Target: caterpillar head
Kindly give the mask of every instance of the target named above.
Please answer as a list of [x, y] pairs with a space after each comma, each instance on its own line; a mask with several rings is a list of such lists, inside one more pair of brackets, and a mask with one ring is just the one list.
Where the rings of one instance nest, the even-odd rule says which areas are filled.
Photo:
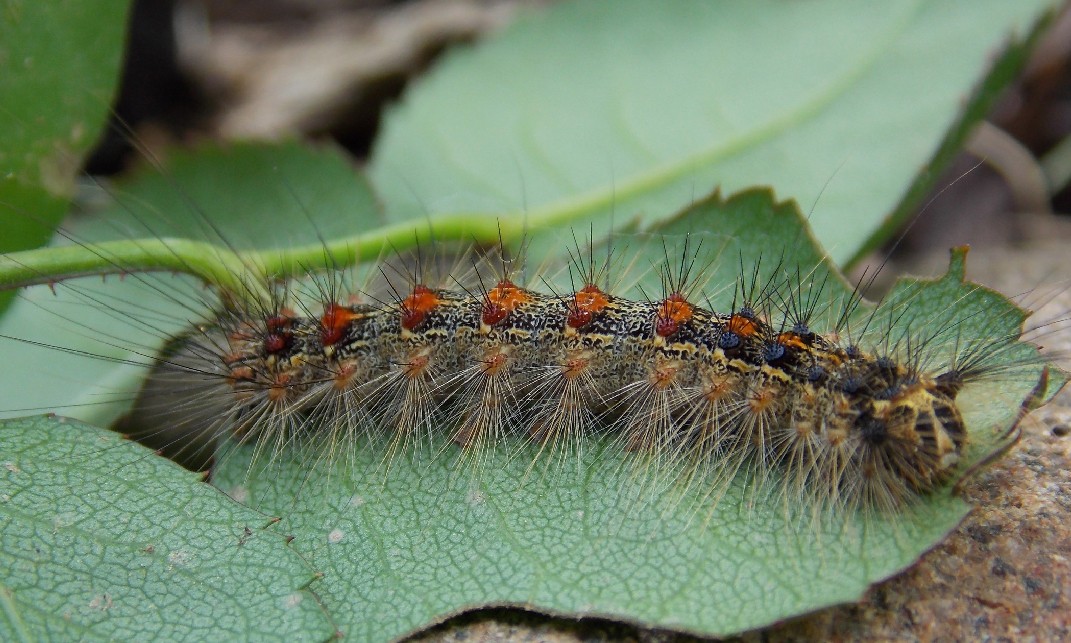
[[916, 382], [899, 390], [885, 399], [872, 397], [861, 400], [861, 408], [854, 425], [860, 442], [861, 470], [875, 488], [872, 497], [879, 495], [897, 504], [918, 493], [929, 491], [950, 478], [959, 462], [966, 440], [966, 430], [962, 416], [955, 403], [955, 394], [958, 390], [943, 386], [935, 380]]

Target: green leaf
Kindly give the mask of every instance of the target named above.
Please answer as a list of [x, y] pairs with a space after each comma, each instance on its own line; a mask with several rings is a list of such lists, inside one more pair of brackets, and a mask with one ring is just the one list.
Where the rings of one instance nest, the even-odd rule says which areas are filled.
[[52, 640], [199, 640], [235, 638], [324, 640], [335, 630], [313, 594], [305, 588], [314, 579], [310, 568], [267, 517], [232, 501], [193, 474], [110, 432], [52, 417], [38, 417], [0, 423], [0, 568], [5, 569], [0, 595], [0, 639], [9, 640], [47, 639]]
[[[82, 159], [96, 141], [104, 125], [117, 83], [129, 0], [98, 0], [51, 2], [7, 0], [0, 9], [0, 141], [0, 202], [6, 210], [4, 232], [0, 237], [0, 253], [35, 247], [45, 243], [67, 210]], [[10, 297], [0, 294], [0, 311]]]
[[163, 160], [143, 167], [104, 191], [109, 205], [94, 212], [92, 217], [70, 230], [73, 236], [95, 243], [112, 239], [179, 237], [205, 240], [239, 250], [256, 249], [267, 251], [347, 236], [382, 225], [384, 220], [372, 191], [345, 153], [334, 145], [312, 145], [291, 141], [276, 143], [217, 143], [167, 151]]
[[[458, 51], [420, 82], [386, 120], [368, 171], [392, 219], [462, 212], [498, 218], [526, 217], [536, 229], [544, 222], [593, 221], [603, 230], [612, 215], [620, 228], [636, 218], [648, 225], [672, 214], [718, 185], [728, 194], [752, 185], [769, 185], [815, 209], [809, 218], [816, 235], [839, 263], [878, 243], [874, 232], [890, 233], [892, 214], [901, 221], [933, 182], [968, 130], [1025, 58], [1023, 42], [1051, 0], [959, 2], [950, 1], [866, 3], [684, 2], [658, 3], [630, 0], [610, 3], [565, 3], [517, 24], [497, 38], [466, 51]], [[992, 67], [995, 71], [972, 102], [967, 100], [976, 82]], [[995, 54], [1012, 42], [1004, 60]]]
[[[253, 482], [250, 501], [282, 510], [284, 528], [298, 536], [294, 543], [324, 575], [316, 588], [342, 631], [359, 640], [388, 640], [474, 606], [517, 605], [531, 610], [574, 617], [597, 616], [711, 636], [737, 633], [837, 603], [859, 600], [868, 586], [903, 569], [959, 522], [969, 508], [944, 493], [904, 514], [901, 525], [857, 520], [817, 528], [801, 519], [786, 518], [781, 504], [774, 502], [747, 507], [748, 497], [735, 485], [714, 512], [699, 499], [673, 489], [640, 495], [630, 456], [603, 444], [588, 444], [583, 469], [567, 466], [551, 475], [525, 478], [528, 461], [497, 451], [472, 480], [468, 472], [454, 468], [449, 454], [434, 461], [426, 454], [395, 462], [388, 477], [369, 476], [380, 467], [377, 453], [361, 452], [354, 466], [315, 495], [297, 484], [308, 473], [285, 466], [271, 472], [279, 480]], [[292, 494], [301, 492], [298, 510]]]

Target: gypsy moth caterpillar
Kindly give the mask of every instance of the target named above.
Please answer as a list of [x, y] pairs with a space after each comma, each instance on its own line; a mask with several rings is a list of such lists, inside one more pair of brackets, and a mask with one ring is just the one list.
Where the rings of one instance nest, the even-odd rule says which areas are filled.
[[[268, 462], [293, 448], [318, 447], [308, 462], [360, 447], [361, 440], [405, 443], [410, 435], [441, 434], [474, 458], [509, 435], [525, 435], [537, 443], [607, 431], [625, 447], [674, 468], [707, 468], [754, 477], [760, 487], [783, 477], [778, 495], [888, 511], [950, 477], [968, 439], [954, 401], [964, 384], [1002, 369], [1039, 363], [1017, 346], [1016, 308], [967, 304], [985, 294], [969, 287], [954, 297], [962, 317], [950, 320], [939, 311], [917, 312], [919, 292], [909, 288], [862, 316], [852, 291], [823, 295], [831, 277], [817, 252], [805, 259], [794, 253], [748, 267], [741, 253], [730, 248], [752, 234], [759, 248], [770, 244], [761, 228], [794, 225], [774, 214], [766, 224], [752, 219], [714, 236], [672, 234], [710, 210], [750, 205], [777, 210], [760, 192], [699, 202], [666, 229], [667, 237], [632, 237], [633, 251], [658, 263], [638, 277], [634, 300], [607, 291], [573, 273], [571, 287], [541, 293], [516, 284], [504, 268], [466, 285], [453, 276], [454, 288], [431, 288], [420, 279], [387, 292], [355, 295], [364, 303], [350, 304], [334, 276], [302, 288], [251, 272], [232, 276], [242, 290], [222, 293], [213, 307], [200, 301], [210, 290], [180, 297], [153, 278], [132, 277], [141, 286], [191, 310], [161, 365], [165, 371], [141, 398], [142, 417], [164, 406], [186, 415], [181, 420], [212, 441], [250, 441]], [[157, 331], [151, 316], [128, 318], [93, 292], [74, 290], [114, 319]], [[727, 279], [692, 271], [727, 273], [716, 260], [727, 253], [739, 256]], [[985, 315], [981, 337], [966, 335], [962, 327]], [[713, 255], [692, 251], [704, 238]], [[120, 335], [104, 334], [102, 344], [118, 343]], [[1016, 355], [1009, 365], [998, 366], [1004, 353]], [[217, 311], [197, 320], [205, 308]]]

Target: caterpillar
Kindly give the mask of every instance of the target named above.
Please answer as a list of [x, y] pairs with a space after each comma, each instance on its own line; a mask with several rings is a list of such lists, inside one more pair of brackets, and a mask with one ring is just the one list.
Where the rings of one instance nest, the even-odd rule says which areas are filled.
[[[422, 265], [382, 293], [345, 292], [337, 276], [316, 277], [302, 299], [293, 284], [269, 280], [216, 299], [210, 315], [177, 332], [134, 405], [134, 416], [158, 428], [164, 418], [188, 428], [177, 438], [153, 439], [159, 428], [134, 430], [164, 450], [214, 456], [225, 442], [251, 442], [270, 462], [288, 450], [329, 453], [384, 441], [396, 448], [447, 437], [467, 460], [479, 461], [481, 452], [509, 440], [534, 443], [536, 455], [555, 454], [598, 433], [670, 470], [709, 471], [722, 483], [745, 473], [761, 484], [779, 480], [779, 495], [815, 505], [891, 512], [954, 477], [970, 437], [956, 399], [965, 385], [991, 374], [1005, 354], [1023, 349], [1012, 332], [968, 340], [960, 325], [911, 314], [911, 294], [859, 317], [857, 290], [831, 304], [828, 298], [829, 275], [818, 261], [804, 270], [780, 260], [720, 267], [720, 273], [739, 272], [730, 281], [711, 282], [711, 254], [724, 260], [725, 247], [703, 254], [704, 234], [676, 235], [668, 229], [665, 237], [635, 238], [635, 252], [662, 244], [661, 262], [640, 276], [639, 298], [614, 294], [609, 285], [611, 248], [600, 264], [595, 240], [583, 245], [574, 235], [567, 288], [558, 288], [543, 274], [544, 290], [520, 286], [503, 247], [499, 262], [475, 263], [468, 281], [453, 274], [432, 283]], [[712, 289], [732, 303], [720, 312], [711, 302]], [[690, 217], [721, 202], [718, 196], [692, 207]], [[998, 322], [1009, 322], [1014, 307], [996, 315]], [[745, 193], [730, 203], [764, 197]], [[1014, 358], [1034, 367], [1038, 358]], [[161, 411], [178, 408], [182, 418]]]
[[688, 300], [688, 257], [682, 266], [663, 266], [663, 292], [648, 301], [613, 296], [587, 278], [574, 293], [550, 294], [522, 288], [504, 274], [478, 290], [432, 288], [420, 279], [390, 302], [346, 305], [329, 299], [318, 313], [301, 314], [281, 303], [259, 311], [231, 310], [183, 342], [165, 379], [186, 381], [199, 397], [212, 385], [231, 398], [218, 430], [238, 437], [288, 445], [320, 430], [349, 445], [353, 435], [380, 432], [403, 442], [425, 433], [443, 432], [464, 451], [477, 451], [513, 432], [541, 444], [580, 438], [600, 428], [617, 436], [628, 450], [665, 452], [670, 460], [695, 457], [699, 465], [718, 469], [743, 460], [778, 469], [795, 487], [819, 498], [843, 499], [849, 504], [890, 509], [950, 478], [968, 437], [955, 399], [975, 365], [954, 363], [935, 371], [815, 333], [806, 310], [794, 319], [768, 319], [773, 294], [761, 293], [727, 313], [716, 313]]

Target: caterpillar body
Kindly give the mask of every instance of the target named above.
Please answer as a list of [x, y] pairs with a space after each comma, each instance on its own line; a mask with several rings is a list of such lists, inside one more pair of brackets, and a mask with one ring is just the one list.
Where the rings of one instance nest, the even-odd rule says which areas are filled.
[[[387, 460], [408, 446], [447, 438], [476, 469], [487, 449], [531, 443], [527, 457], [550, 460], [594, 435], [608, 436], [645, 464], [653, 461], [690, 479], [699, 471], [723, 484], [742, 474], [759, 485], [773, 484], [787, 499], [825, 507], [891, 511], [953, 478], [970, 438], [956, 399], [964, 385], [991, 372], [993, 363], [1023, 347], [1008, 333], [969, 342], [933, 312], [908, 320], [909, 331], [893, 331], [891, 319], [903, 323], [914, 306], [911, 295], [860, 316], [858, 294], [823, 304], [828, 276], [777, 266], [707, 271], [737, 275], [727, 283], [712, 282], [696, 247], [704, 235], [674, 235], [652, 240], [665, 258], [638, 299], [615, 295], [593, 259], [575, 248], [568, 288], [523, 288], [505, 262], [487, 262], [467, 278], [452, 274], [436, 282], [416, 273], [378, 293], [345, 292], [336, 277], [315, 277], [310, 297], [295, 297], [291, 285], [259, 284], [275, 293], [267, 302], [222, 297], [217, 313], [179, 333], [142, 390], [124, 427], [154, 446], [199, 461], [220, 456], [223, 443], [256, 443], [255, 451], [269, 461], [294, 448], [320, 461], [387, 442]], [[730, 309], [719, 313], [711, 303], [710, 293], [732, 293]], [[1015, 326], [1014, 306], [996, 316]], [[160, 424], [178, 425], [182, 431], [158, 435]], [[819, 332], [820, 315], [834, 320], [828, 332]], [[1036, 366], [1039, 357], [1013, 358]]]
[[[929, 491], [953, 472], [967, 435], [955, 399], [963, 380], [955, 369], [931, 374], [852, 346], [842, 347], [800, 322], [779, 332], [749, 307], [724, 315], [696, 306], [677, 290], [656, 301], [634, 301], [610, 295], [591, 282], [570, 295], [549, 295], [527, 290], [505, 278], [482, 294], [415, 286], [401, 301], [386, 305], [328, 303], [319, 317], [303, 317], [281, 309], [262, 319], [238, 318], [224, 330], [225, 350], [199, 370], [232, 388], [232, 412], [241, 435], [271, 434], [304, 415], [346, 431], [401, 433], [445, 430], [462, 449], [474, 449], [511, 433], [550, 442], [602, 428], [617, 434], [629, 449], [695, 455], [715, 467], [740, 460], [757, 460], [782, 469], [785, 477], [815, 497], [848, 498], [865, 505], [893, 508], [914, 494]], [[196, 355], [213, 345], [202, 339], [186, 349]], [[343, 410], [340, 417], [324, 418], [324, 409]]]
[[[388, 265], [377, 271], [398, 276], [348, 289], [338, 271], [309, 272], [307, 281], [236, 275], [231, 290], [178, 290], [163, 277], [130, 275], [137, 290], [115, 308], [101, 293], [73, 284], [55, 284], [130, 329], [171, 334], [122, 429], [197, 466], [222, 455], [230, 443], [250, 443], [268, 462], [295, 448], [315, 462], [348, 457], [344, 453], [387, 442], [387, 461], [409, 446], [447, 438], [477, 470], [487, 449], [529, 444], [528, 458], [549, 460], [597, 435], [608, 436], [643, 465], [651, 463], [689, 479], [712, 476], [718, 486], [741, 476], [758, 486], [770, 485], [788, 499], [816, 506], [892, 511], [952, 479], [971, 439], [958, 399], [965, 384], [1022, 369], [1036, 371], [1043, 362], [1030, 346], [1019, 342], [1023, 312], [978, 287], [954, 284], [946, 308], [927, 309], [910, 290], [866, 311], [858, 291], [847, 291], [819, 254], [796, 250], [777, 261], [745, 260], [741, 247], [771, 247], [770, 231], [803, 230], [794, 207], [773, 206], [768, 191], [755, 190], [724, 199], [717, 194], [696, 204], [658, 233], [580, 244], [573, 235], [566, 279], [536, 269], [541, 286], [526, 284], [507, 247], [476, 259], [469, 271], [451, 270], [436, 280], [418, 252], [415, 269]], [[610, 276], [613, 253], [632, 243], [635, 256], [653, 262], [632, 288], [618, 287], [628, 270]], [[97, 350], [130, 341], [121, 331], [88, 328]], [[173, 310], [141, 302], [146, 295], [165, 300]], [[986, 327], [975, 337], [963, 329], [974, 321]], [[117, 260], [105, 256], [111, 271], [125, 272]], [[145, 345], [134, 352], [142, 359], [157, 350]], [[163, 316], [180, 322], [162, 332]], [[707, 226], [722, 233], [692, 232]]]

